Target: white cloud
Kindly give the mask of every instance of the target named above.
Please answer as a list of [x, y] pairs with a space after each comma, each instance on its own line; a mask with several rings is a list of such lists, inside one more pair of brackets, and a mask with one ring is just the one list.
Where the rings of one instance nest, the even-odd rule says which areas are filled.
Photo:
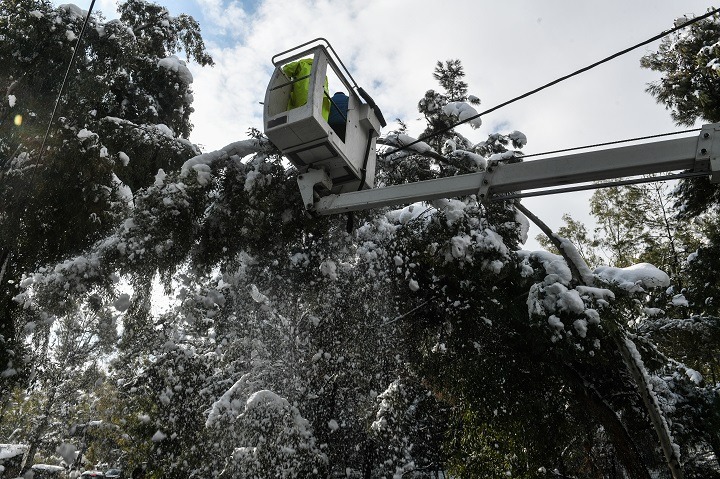
[[211, 0], [196, 0], [203, 14], [204, 20], [218, 30], [216, 33], [220, 33], [228, 35], [234, 38], [244, 38], [248, 31], [248, 14], [243, 7], [241, 2], [237, 1]]
[[[117, 0], [100, 0], [96, 2], [96, 3], [94, 12], [99, 11], [103, 14], [106, 19], [110, 19], [119, 18], [116, 10], [117, 6]], [[81, 4], [85, 2], [76, 2], [80, 4], [81, 8], [85, 9], [89, 8], [89, 1], [87, 7]], [[61, 3], [67, 3], [62, 1], [55, 1], [56, 4]]]

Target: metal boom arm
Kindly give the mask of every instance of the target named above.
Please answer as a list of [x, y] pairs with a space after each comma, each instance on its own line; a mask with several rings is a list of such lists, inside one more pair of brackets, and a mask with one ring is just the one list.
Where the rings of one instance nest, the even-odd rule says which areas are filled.
[[720, 123], [704, 125], [698, 137], [689, 137], [548, 158], [533, 161], [495, 165], [482, 172], [392, 186], [326, 196], [314, 203], [314, 212], [324, 215], [459, 196], [475, 194], [486, 200], [491, 199], [492, 195], [528, 190], [681, 170], [690, 170], [695, 173], [710, 175], [713, 183], [720, 183]]

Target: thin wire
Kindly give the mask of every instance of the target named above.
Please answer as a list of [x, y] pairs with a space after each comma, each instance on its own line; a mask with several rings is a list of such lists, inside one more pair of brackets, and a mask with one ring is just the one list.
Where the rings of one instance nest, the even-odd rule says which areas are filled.
[[710, 17], [720, 12], [720, 7], [703, 15], [687, 21], [669, 30], [660, 33], [642, 42], [618, 52], [596, 62], [525, 93], [495, 106], [482, 112], [458, 122], [452, 125], [425, 136], [394, 150], [380, 155], [384, 158], [392, 154], [405, 150], [414, 145], [428, 139], [449, 131], [458, 126], [488, 114], [557, 84], [594, 68], [609, 61], [664, 37], [679, 30], [683, 29], [706, 18]]
[[525, 155], [522, 155], [518, 157], [523, 159], [533, 157], [567, 152], [599, 147], [631, 142], [639, 141], [661, 137], [677, 135], [694, 132], [701, 131], [701, 128], [696, 128], [683, 131], [665, 133], [646, 136], [600, 143], [576, 147], [568, 148]]
[[61, 85], [61, 88], [58, 94], [44, 138], [41, 147], [40, 155], [36, 164], [39, 164], [42, 159], [46, 142], [56, 114], [59, 108], [60, 101], [68, 80], [70, 72], [75, 60], [81, 44], [81, 42], [93, 8], [96, 0], [92, 0], [87, 14], [85, 19], [70, 61]]
[[[29, 182], [23, 192], [22, 197], [17, 204], [23, 205], [27, 199], [30, 192], [31, 187], [35, 182], [37, 171], [40, 167], [44, 152], [46, 143], [55, 117], [59, 109], [60, 101], [66, 85], [68, 81], [69, 75], [81, 45], [82, 40], [96, 0], [92, 0], [88, 11], [84, 21], [69, 63], [62, 82], [60, 90], [56, 99], [55, 103], [41, 146], [38, 158], [34, 165]], [[54, 157], [51, 161], [50, 168], [52, 168], [54, 161]]]
[[524, 193], [518, 193], [505, 195], [499, 194], [490, 198], [490, 202], [502, 201], [521, 198], [541, 196], [547, 195], [606, 188], [626, 185], [655, 182], [703, 176], [708, 176], [711, 172], [689, 172], [685, 173], [672, 174], [655, 177], [644, 177], [632, 179], [582, 185], [577, 186], [543, 190]]
[[400, 315], [389, 321], [382, 323], [382, 326], [386, 326], [395, 322], [405, 317], [421, 308], [426, 305], [429, 301], [425, 301], [416, 307]]

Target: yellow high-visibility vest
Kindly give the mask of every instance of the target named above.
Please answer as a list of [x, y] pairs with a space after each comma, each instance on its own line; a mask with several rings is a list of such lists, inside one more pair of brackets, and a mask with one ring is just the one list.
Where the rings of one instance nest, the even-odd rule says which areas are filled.
[[[293, 84], [288, 103], [288, 110], [296, 108], [305, 105], [307, 102], [309, 86], [309, 78], [312, 68], [313, 60], [309, 58], [305, 58], [288, 64], [282, 67], [283, 72], [292, 80], [303, 78], [294, 82]], [[329, 119], [330, 105], [328, 85], [328, 81], [326, 76], [324, 87], [324, 93], [322, 103], [322, 114], [325, 120]]]

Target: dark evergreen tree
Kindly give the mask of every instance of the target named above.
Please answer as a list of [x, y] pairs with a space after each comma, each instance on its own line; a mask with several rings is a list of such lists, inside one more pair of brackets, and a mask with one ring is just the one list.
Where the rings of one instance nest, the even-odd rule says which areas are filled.
[[[647, 91], [670, 110], [672, 117], [678, 124], [691, 126], [700, 118], [709, 122], [720, 122], [720, 78], [718, 74], [720, 51], [718, 40], [720, 33], [720, 18], [717, 14], [709, 18], [702, 20], [663, 38], [657, 52], [646, 54], [641, 61], [641, 66], [662, 73], [662, 79], [649, 85]], [[679, 18], [675, 24], [682, 24], [687, 19]]]
[[[720, 30], [720, 18], [717, 14], [711, 17], [695, 23], [663, 39], [658, 51], [644, 56], [641, 61], [642, 66], [661, 73], [661, 81], [650, 84], [647, 91], [670, 110], [674, 120], [681, 125], [694, 125], [697, 121], [716, 122], [720, 121], [720, 48], [717, 41]], [[684, 218], [691, 218], [705, 211], [711, 211], [720, 205], [720, 189], [705, 179], [682, 180], [678, 189], [678, 203]], [[675, 22], [682, 22], [686, 19], [682, 18]]]
[[24, 274], [79, 252], [114, 229], [127, 210], [131, 191], [152, 183], [158, 168], [175, 168], [198, 150], [186, 141], [191, 128], [189, 116], [192, 111], [191, 76], [185, 65], [172, 54], [180, 50], [203, 65], [213, 63], [205, 52], [197, 23], [189, 16], [171, 17], [165, 8], [140, 0], [130, 0], [120, 5], [120, 21], [105, 22], [95, 14], [90, 19], [45, 142], [45, 132], [87, 12], [69, 4], [56, 8], [47, 0], [0, 1], [0, 29], [4, 38], [0, 44], [0, 88], [5, 94], [0, 105], [0, 297], [0, 361], [3, 372], [0, 393], [4, 398], [14, 381], [26, 373], [23, 361], [24, 324], [35, 319], [11, 300]]

